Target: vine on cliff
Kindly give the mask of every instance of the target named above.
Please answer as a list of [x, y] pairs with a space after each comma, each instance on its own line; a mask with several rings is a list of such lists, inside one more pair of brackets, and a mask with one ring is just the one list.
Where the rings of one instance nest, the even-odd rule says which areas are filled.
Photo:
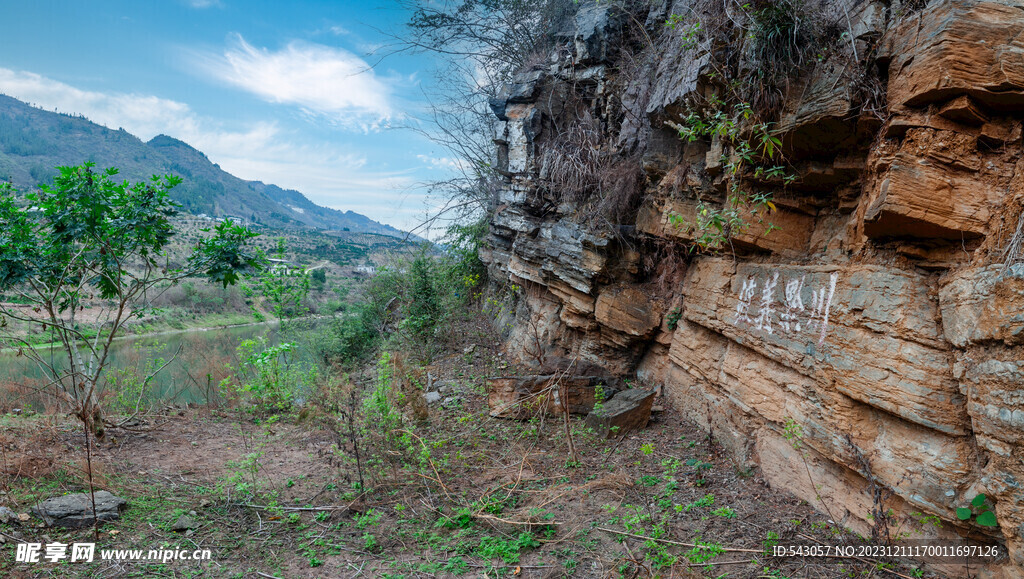
[[726, 201], [719, 207], [698, 197], [695, 214], [691, 220], [677, 213], [669, 213], [669, 221], [674, 227], [685, 230], [693, 235], [691, 250], [712, 251], [720, 250], [736, 236], [745, 232], [753, 223], [766, 224], [765, 236], [777, 227], [764, 218], [776, 209], [771, 192], [748, 190], [743, 179], [748, 176], [760, 181], [776, 181], [788, 186], [796, 177], [788, 172], [781, 150], [781, 141], [772, 133], [770, 123], [756, 122], [747, 132], [743, 130], [744, 122], [752, 119], [752, 108], [745, 102], [738, 102], [729, 110], [724, 102], [713, 95], [709, 101], [710, 109], [700, 112], [692, 110], [682, 123], [668, 122], [685, 141], [692, 142], [706, 138], [721, 144], [723, 153], [720, 161], [729, 181]]
[[788, 92], [790, 80], [814, 54], [819, 60], [825, 57], [830, 39], [843, 36], [833, 32], [834, 24], [801, 0], [784, 0], [777, 2], [756, 1], [740, 4], [736, 14], [731, 13], [727, 1], [717, 22], [707, 14], [704, 19], [671, 14], [665, 23], [666, 27], [683, 30], [681, 43], [684, 50], [701, 48], [715, 54], [714, 46], [728, 46], [736, 31], [745, 42], [744, 62], [751, 70], [746, 70], [739, 51], [724, 50], [723, 60], [713, 56], [702, 79], [710, 85], [712, 94], [703, 102], [691, 102], [681, 122], [667, 122], [687, 142], [709, 140], [713, 151], [721, 150], [721, 159], [708, 158], [709, 169], [724, 170], [727, 193], [723, 202], [709, 202], [699, 195], [692, 217], [670, 212], [669, 221], [674, 227], [685, 230], [694, 238], [690, 250], [719, 251], [755, 224], [766, 226], [764, 236], [778, 228], [765, 217], [776, 210], [771, 191], [753, 189], [755, 182], [786, 186], [795, 181], [782, 152], [782, 143], [770, 119], [777, 117]]

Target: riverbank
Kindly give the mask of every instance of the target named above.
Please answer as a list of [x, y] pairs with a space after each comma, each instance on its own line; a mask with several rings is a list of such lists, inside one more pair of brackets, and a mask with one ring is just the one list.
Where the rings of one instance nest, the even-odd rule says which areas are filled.
[[[150, 322], [126, 325], [122, 334], [114, 338], [114, 342], [143, 338], [177, 334], [181, 333], [261, 325], [270, 325], [279, 324], [280, 320], [274, 319], [270, 320], [258, 321], [251, 315], [233, 314], [210, 314], [199, 317], [193, 318], [191, 323], [185, 323], [178, 320], [161, 319]], [[34, 347], [40, 349], [63, 346], [60, 342], [49, 341], [45, 334], [36, 334], [37, 340], [30, 336], [26, 340]], [[0, 348], [0, 354], [15, 352], [20, 348], [15, 347]], [[85, 336], [89, 338], [95, 338], [95, 332], [84, 331]]]
[[[227, 326], [199, 327], [180, 330], [170, 329], [116, 338], [110, 349], [104, 383], [101, 392], [108, 404], [127, 404], [140, 399], [146, 408], [160, 405], [162, 401], [201, 403], [219, 400], [218, 383], [230, 378], [243, 360], [239, 358], [238, 347], [247, 341], [254, 341], [270, 347], [283, 340], [303, 342], [288, 355], [291, 362], [313, 367], [316, 362], [315, 356], [306, 346], [309, 339], [302, 339], [325, 317], [311, 316], [289, 321], [296, 331], [283, 334], [279, 320], [255, 321]], [[4, 376], [0, 377], [0, 412], [12, 408], [31, 409], [38, 411], [63, 409], [63, 399], [58, 391], [51, 387], [48, 375], [28, 357], [9, 349], [0, 353], [0, 368], [4, 368]], [[54, 350], [56, 364], [61, 365], [60, 351]], [[45, 347], [39, 347], [38, 352], [46, 353]], [[108, 389], [111, 400], [106, 399]]]
[[[739, 469], [709, 436], [660, 397], [649, 428], [607, 441], [590, 433], [581, 418], [519, 422], [490, 418], [486, 399], [488, 375], [517, 373], [491, 337], [467, 324], [464, 334], [471, 340], [431, 366], [436, 388], [444, 388], [444, 400], [428, 406], [419, 420], [403, 419], [409, 440], [378, 454], [372, 441], [388, 439], [383, 424], [369, 423], [370, 431], [350, 440], [343, 425], [319, 414], [322, 403], [266, 422], [241, 409], [219, 406], [168, 406], [123, 428], [112, 428], [92, 456], [96, 485], [128, 500], [120, 519], [102, 524], [98, 542], [90, 530], [43, 529], [36, 520], [0, 522], [0, 536], [43, 544], [89, 542], [101, 549], [210, 550], [210, 560], [63, 562], [17, 563], [12, 556], [0, 559], [0, 572], [7, 576], [89, 577], [168, 576], [255, 577], [576, 577], [754, 577], [838, 576], [878, 577], [893, 571], [903, 576], [935, 577], [904, 562], [772, 558], [774, 545], [812, 541], [827, 545], [858, 540], [783, 490], [769, 488], [757, 472]], [[0, 416], [0, 435], [8, 456], [0, 483], [6, 492], [4, 504], [21, 514], [43, 499], [87, 489], [81, 428], [61, 416]], [[361, 455], [353, 454], [352, 441], [358, 442]]]

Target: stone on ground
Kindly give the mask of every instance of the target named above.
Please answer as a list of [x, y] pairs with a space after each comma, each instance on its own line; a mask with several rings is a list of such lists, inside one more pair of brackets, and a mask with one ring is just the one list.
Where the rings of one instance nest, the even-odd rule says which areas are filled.
[[616, 394], [614, 398], [588, 414], [586, 421], [587, 426], [591, 428], [600, 436], [604, 438], [609, 438], [646, 427], [650, 418], [655, 392], [637, 388], [633, 388]]
[[[89, 493], [77, 493], [48, 499], [34, 506], [31, 511], [45, 522], [48, 527], [84, 528], [93, 525], [92, 502]], [[124, 499], [116, 496], [107, 491], [95, 492], [96, 516], [100, 521], [111, 521], [119, 518], [120, 511], [128, 502]]]
[[[553, 415], [561, 414], [566, 406], [572, 414], [586, 414], [592, 410], [596, 400], [597, 387], [601, 386], [605, 399], [614, 394], [615, 389], [607, 384], [611, 381], [602, 376], [563, 376], [559, 374], [493, 378], [488, 381], [488, 402], [491, 417], [506, 418], [527, 419], [543, 412]], [[567, 399], [564, 406], [561, 399], [562, 395]]]

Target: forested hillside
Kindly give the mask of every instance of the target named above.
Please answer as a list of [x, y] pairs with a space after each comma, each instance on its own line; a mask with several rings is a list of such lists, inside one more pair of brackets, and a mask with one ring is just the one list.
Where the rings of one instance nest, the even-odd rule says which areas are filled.
[[315, 205], [300, 192], [257, 181], [246, 181], [226, 172], [193, 147], [168, 135], [158, 135], [146, 143], [122, 129], [115, 130], [94, 123], [83, 117], [41, 110], [11, 97], [0, 95], [0, 178], [11, 182], [22, 190], [53, 180], [55, 166], [80, 164], [85, 161], [95, 162], [98, 167], [119, 167], [122, 177], [135, 181], [157, 174], [171, 173], [183, 177], [183, 182], [172, 192], [172, 198], [183, 205], [185, 211], [217, 217], [231, 217], [276, 227], [309, 227], [405, 237], [405, 233], [351, 211], [340, 211]]

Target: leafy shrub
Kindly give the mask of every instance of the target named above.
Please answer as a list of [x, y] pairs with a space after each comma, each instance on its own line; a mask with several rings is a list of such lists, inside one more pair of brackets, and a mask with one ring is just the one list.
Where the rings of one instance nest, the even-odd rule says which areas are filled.
[[383, 345], [410, 352], [424, 361], [431, 359], [445, 341], [459, 312], [463, 311], [466, 303], [480, 297], [476, 290], [486, 272], [476, 253], [487, 223], [481, 222], [468, 226], [453, 226], [444, 241], [444, 252], [439, 252], [437, 247], [425, 245], [411, 258], [401, 259], [381, 268], [364, 286], [361, 300], [342, 317], [335, 320], [321, 330], [314, 341], [314, 350], [324, 364], [350, 368], [368, 360]]
[[284, 343], [274, 346], [267, 346], [264, 337], [256, 340], [243, 340], [236, 351], [240, 360], [236, 371], [234, 387], [237, 393], [246, 398], [250, 405], [250, 410], [257, 414], [271, 414], [290, 411], [297, 393], [304, 390], [308, 391], [314, 384], [316, 377], [316, 369], [303, 367], [289, 360], [289, 355], [295, 348], [295, 343]]

